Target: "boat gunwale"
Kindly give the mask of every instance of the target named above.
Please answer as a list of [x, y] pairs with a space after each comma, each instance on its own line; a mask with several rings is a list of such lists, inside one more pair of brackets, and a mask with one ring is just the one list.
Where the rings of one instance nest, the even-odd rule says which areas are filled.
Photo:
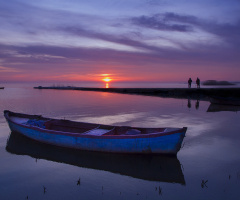
[[[10, 113], [16, 116], [21, 118], [20, 116], [30, 117], [33, 118], [33, 117], [37, 117], [39, 115], [32, 115], [17, 113], [6, 110], [5, 109], [4, 114], [5, 118], [12, 123], [25, 128], [33, 130], [36, 130], [40, 132], [53, 134], [58, 135], [63, 135], [75, 137], [89, 138], [96, 139], [130, 139], [147, 138], [151, 138], [165, 136], [174, 134], [179, 133], [185, 133], [187, 129], [187, 127], [179, 128], [177, 130], [165, 132], [159, 132], [146, 134], [130, 135], [100, 135], [102, 136], [83, 134], [89, 131], [87, 131], [83, 133], [76, 133], [68, 132], [53, 130], [48, 129], [39, 127], [31, 126], [23, 124], [18, 123], [12, 120], [10, 116], [8, 114]], [[53, 120], [51, 119], [53, 118], [49, 118], [41, 117], [41, 119], [48, 120]], [[66, 120], [66, 121], [75, 122], [77, 121]], [[114, 126], [114, 128], [117, 127], [122, 127], [120, 126]], [[62, 119], [52, 119], [54, 120], [60, 120]], [[92, 124], [90, 123], [85, 123], [88, 124]], [[129, 128], [133, 128], [135, 127], [131, 127]]]

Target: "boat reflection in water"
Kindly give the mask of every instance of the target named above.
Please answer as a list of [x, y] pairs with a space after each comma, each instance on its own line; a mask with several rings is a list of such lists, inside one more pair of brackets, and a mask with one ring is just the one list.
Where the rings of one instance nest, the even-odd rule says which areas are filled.
[[54, 146], [37, 142], [23, 136], [17, 133], [12, 132], [9, 137], [7, 142], [6, 149], [8, 152], [19, 155], [28, 155], [36, 159], [44, 159], [86, 168], [108, 171], [110, 172], [128, 176], [145, 180], [162, 182], [177, 183], [185, 185], [185, 181], [180, 162], [179, 161], [176, 156], [148, 155], [134, 155], [106, 153], [93, 152], [83, 151], [59, 147]]

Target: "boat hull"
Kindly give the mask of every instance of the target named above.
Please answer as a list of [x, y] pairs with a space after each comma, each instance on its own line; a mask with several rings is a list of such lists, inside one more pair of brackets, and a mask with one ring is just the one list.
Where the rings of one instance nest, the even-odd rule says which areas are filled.
[[156, 155], [151, 155], [151, 156], [139, 154], [115, 154], [103, 153], [87, 151], [76, 150], [67, 148], [59, 147], [38, 142], [32, 140], [15, 132], [12, 132], [9, 137], [7, 142], [6, 149], [8, 152], [17, 155], [27, 155], [37, 159], [43, 159], [61, 163], [69, 164], [75, 166], [92, 169], [101, 170], [107, 171], [112, 173], [124, 175], [144, 180], [153, 181], [172, 183], [177, 183], [185, 185], [185, 181], [184, 176], [182, 169], [182, 165], [176, 156]]
[[129, 153], [152, 154], [176, 154], [180, 150], [182, 142], [186, 132], [186, 128], [180, 129], [176, 132], [172, 134], [165, 134], [161, 135], [157, 134], [150, 134], [142, 136], [126, 136], [122, 135], [118, 136], [112, 136], [108, 135], [104, 136], [97, 136], [85, 135], [70, 133], [66, 133], [59, 131], [54, 131], [36, 127], [31, 127], [13, 122], [5, 115], [8, 122], [10, 128], [12, 132], [17, 132], [27, 137], [37, 141], [58, 146], [71, 148], [92, 151], [108, 152], [117, 153]]

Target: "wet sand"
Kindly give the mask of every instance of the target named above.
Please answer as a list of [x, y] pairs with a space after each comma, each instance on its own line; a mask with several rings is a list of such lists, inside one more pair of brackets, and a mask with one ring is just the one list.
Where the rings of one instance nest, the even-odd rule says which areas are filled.
[[171, 98], [196, 99], [197, 100], [209, 100], [209, 97], [214, 96], [230, 97], [235, 98], [239, 98], [240, 96], [240, 88], [102, 88], [80, 87], [70, 87], [72, 86], [64, 87], [47, 87], [37, 86], [39, 87], [34, 87], [34, 89], [45, 89], [66, 90], [73, 90], [90, 91], [109, 92], [114, 93], [129, 94], [142, 95], [151, 96], [155, 96]]

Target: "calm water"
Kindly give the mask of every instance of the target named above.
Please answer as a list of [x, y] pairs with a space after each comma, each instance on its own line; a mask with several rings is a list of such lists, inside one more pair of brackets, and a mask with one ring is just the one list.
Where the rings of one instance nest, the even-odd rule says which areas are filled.
[[[240, 116], [239, 112], [224, 111], [220, 112], [207, 112], [210, 103], [199, 101], [199, 108], [196, 101], [187, 102], [188, 100], [117, 94], [95, 92], [75, 91], [34, 90], [29, 85], [5, 85], [5, 89], [0, 91], [0, 152], [0, 199], [26, 199], [27, 195], [29, 199], [125, 199], [233, 199], [239, 199], [240, 191]], [[68, 150], [35, 143], [10, 132], [9, 128], [3, 116], [3, 110], [6, 109], [17, 112], [42, 115], [48, 117], [106, 124], [148, 127], [172, 126], [177, 127], [187, 126], [188, 128], [183, 147], [176, 157], [150, 156], [134, 156], [88, 153]], [[227, 107], [222, 110], [229, 110]]]

